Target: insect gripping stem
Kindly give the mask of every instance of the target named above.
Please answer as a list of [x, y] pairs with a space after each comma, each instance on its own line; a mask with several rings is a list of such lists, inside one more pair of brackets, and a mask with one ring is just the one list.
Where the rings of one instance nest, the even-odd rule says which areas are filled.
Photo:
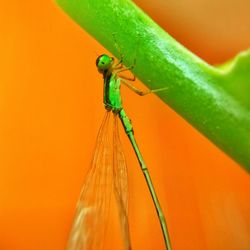
[[143, 173], [157, 212], [165, 242], [166, 248], [167, 250], [171, 250], [170, 242], [166, 223], [165, 218], [151, 180], [148, 169], [147, 168], [135, 139], [132, 124], [129, 118], [126, 114], [123, 108], [120, 90], [121, 82], [122, 82], [128, 87], [136, 93], [140, 95], [150, 94], [149, 93], [162, 91], [167, 89], [160, 89], [144, 91], [139, 90], [129, 83], [124, 80], [124, 79], [132, 81], [136, 78], [131, 78], [123, 77], [118, 73], [131, 69], [131, 67], [127, 68], [121, 65], [122, 60], [119, 61], [118, 64], [114, 64], [114, 59], [104, 54], [97, 58], [96, 63], [97, 68], [99, 72], [103, 75], [104, 81], [104, 103], [105, 107], [108, 111], [112, 110], [115, 115], [118, 114], [127, 135], [128, 136], [136, 155]]

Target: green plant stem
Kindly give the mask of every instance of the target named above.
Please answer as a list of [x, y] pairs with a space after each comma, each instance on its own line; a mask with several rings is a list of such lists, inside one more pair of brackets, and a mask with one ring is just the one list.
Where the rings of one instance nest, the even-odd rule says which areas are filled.
[[151, 89], [168, 87], [168, 90], [157, 95], [221, 149], [250, 171], [250, 100], [249, 96], [250, 90], [250, 52], [242, 53], [229, 63], [221, 67], [214, 67], [208, 64], [193, 54], [177, 42], [148, 17], [145, 13], [129, 0], [56, 0], [62, 9], [66, 12], [82, 27], [115, 55], [119, 57], [119, 51], [116, 46], [112, 34], [114, 34], [122, 52], [125, 56], [125, 64], [130, 65], [136, 56], [136, 66], [133, 73]]

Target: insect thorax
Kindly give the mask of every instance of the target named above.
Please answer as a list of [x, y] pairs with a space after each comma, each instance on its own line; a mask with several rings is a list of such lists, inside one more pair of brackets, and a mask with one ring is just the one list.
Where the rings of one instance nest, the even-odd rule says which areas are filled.
[[104, 104], [106, 109], [108, 110], [112, 110], [113, 112], [117, 111], [117, 112], [122, 109], [122, 103], [120, 91], [120, 79], [115, 76], [117, 75], [111, 74], [110, 76], [106, 76], [104, 80]]

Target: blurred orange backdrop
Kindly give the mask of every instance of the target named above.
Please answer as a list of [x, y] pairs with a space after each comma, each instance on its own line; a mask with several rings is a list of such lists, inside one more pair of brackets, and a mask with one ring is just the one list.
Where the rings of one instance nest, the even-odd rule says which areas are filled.
[[[14, 1], [2, 1], [0, 11], [0, 113], [1, 117], [0, 136], [0, 250], [61, 250], [65, 247], [76, 203], [85, 175], [90, 163], [97, 133], [104, 113], [102, 102], [102, 77], [97, 72], [95, 66], [96, 53], [102, 53], [106, 50], [70, 19], [51, 1], [12, 0]], [[250, 250], [250, 205], [249, 198], [250, 188], [249, 175], [240, 167], [158, 99], [154, 95], [141, 98], [124, 89], [124, 102], [128, 115], [132, 118], [138, 143], [148, 165], [166, 215], [172, 240], [173, 250], [225, 250]], [[250, 45], [250, 17], [247, 11], [250, 7], [250, 1], [187, 1], [177, 4], [176, 1], [138, 1], [136, 1], [169, 32], [182, 43], [207, 61], [217, 63], [227, 59]], [[133, 152], [125, 135], [121, 133], [128, 164], [130, 191], [130, 223], [133, 249], [164, 249], [160, 228], [147, 188]], [[108, 249], [117, 249], [114, 239]]]

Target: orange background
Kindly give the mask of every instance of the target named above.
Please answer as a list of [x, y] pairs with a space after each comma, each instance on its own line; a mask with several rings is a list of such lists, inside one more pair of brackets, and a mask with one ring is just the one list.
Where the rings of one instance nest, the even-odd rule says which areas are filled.
[[[14, 0], [1, 2], [0, 13], [0, 112], [1, 118], [0, 137], [0, 250], [62, 250], [65, 246], [76, 203], [92, 154], [96, 137], [104, 112], [102, 102], [102, 77], [97, 72], [95, 66], [96, 51], [100, 55], [106, 50], [70, 19], [51, 1]], [[249, 200], [250, 186], [249, 175], [239, 166], [194, 129], [185, 121], [153, 95], [141, 98], [124, 89], [123, 94], [128, 115], [132, 118], [137, 139], [151, 173], [169, 224], [173, 250], [181, 249], [242, 250], [250, 249], [250, 204]], [[157, 8], [156, 1], [138, 1], [154, 18], [182, 43], [207, 61], [217, 63], [227, 59], [250, 45], [250, 17], [248, 12], [250, 5], [247, 1], [199, 1], [166, 1], [159, 1], [163, 6]], [[151, 200], [133, 152], [124, 133], [121, 133], [128, 164], [130, 191], [130, 224], [133, 249], [164, 249], [160, 228]], [[115, 246], [115, 238], [109, 246]]]

